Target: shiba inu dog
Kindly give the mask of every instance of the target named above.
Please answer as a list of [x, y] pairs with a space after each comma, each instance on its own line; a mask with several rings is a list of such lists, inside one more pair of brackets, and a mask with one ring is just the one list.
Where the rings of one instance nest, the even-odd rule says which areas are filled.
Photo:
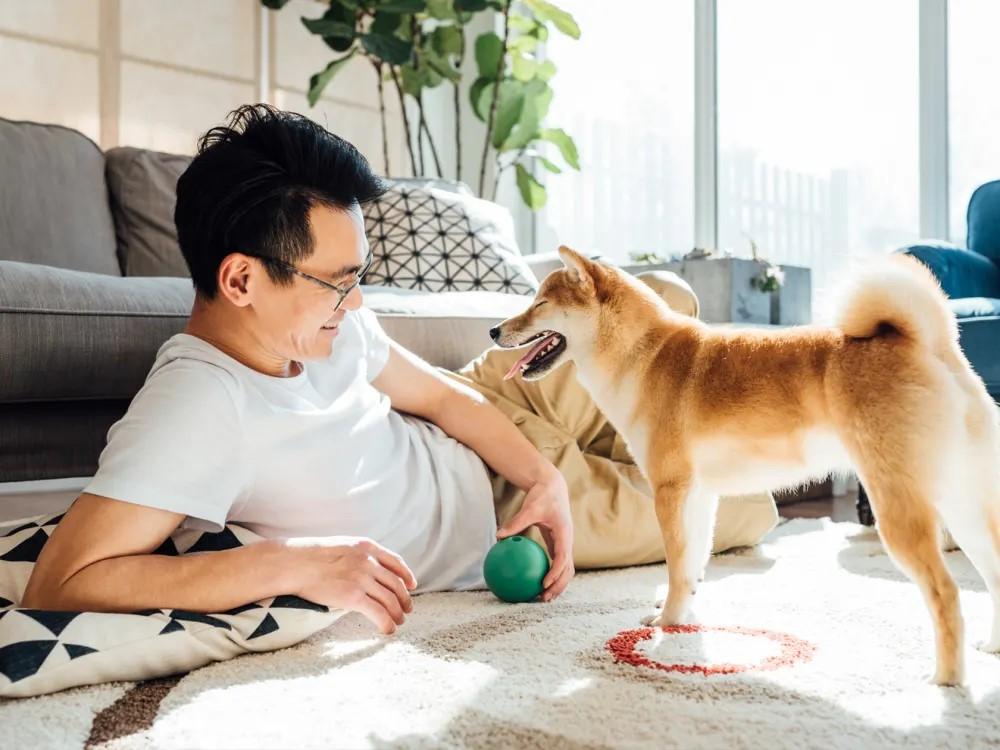
[[653, 488], [656, 513], [664, 541], [669, 589], [661, 610], [646, 623], [663, 627], [683, 621], [708, 558], [718, 496], [775, 490], [852, 468], [867, 488], [884, 545], [898, 566], [919, 586], [932, 617], [936, 636], [936, 683], [955, 684], [963, 681], [963, 629], [957, 587], [945, 566], [937, 537], [942, 521], [983, 577], [995, 604], [992, 632], [983, 649], [1000, 652], [1000, 432], [997, 409], [958, 345], [957, 325], [932, 274], [907, 256], [892, 256], [871, 264], [849, 287], [834, 327], [806, 326], [776, 331], [714, 327], [676, 312], [643, 283], [623, 271], [561, 247], [564, 267], [546, 276], [530, 308], [490, 330], [499, 347], [528, 347], [506, 376], [536, 380], [567, 361], [575, 361], [579, 379], [627, 443], [636, 462]]

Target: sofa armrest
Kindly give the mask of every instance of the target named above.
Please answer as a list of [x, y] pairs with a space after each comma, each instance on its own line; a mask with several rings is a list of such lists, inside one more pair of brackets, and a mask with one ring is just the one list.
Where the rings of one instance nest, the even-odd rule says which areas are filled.
[[915, 257], [931, 270], [946, 294], [951, 298], [977, 297], [1000, 298], [1000, 268], [990, 259], [982, 255], [946, 242], [932, 241], [923, 242], [901, 248], [899, 252]]
[[392, 339], [433, 365], [451, 370], [458, 369], [493, 345], [489, 335], [490, 328], [506, 318], [521, 313], [531, 304], [532, 296], [486, 291], [428, 292], [387, 287], [363, 286], [365, 306], [375, 312], [384, 330]]

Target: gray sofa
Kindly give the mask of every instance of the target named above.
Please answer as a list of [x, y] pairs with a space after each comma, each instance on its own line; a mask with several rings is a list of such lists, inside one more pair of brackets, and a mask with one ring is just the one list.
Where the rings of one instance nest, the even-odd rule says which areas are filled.
[[[194, 297], [192, 285], [170, 244], [176, 242], [172, 220], [174, 184], [189, 158], [122, 147], [104, 153], [84, 135], [65, 127], [0, 119], [0, 483], [91, 476], [111, 425], [121, 416], [142, 384], [160, 344], [185, 326]], [[491, 344], [486, 331], [497, 321], [523, 309], [529, 298], [493, 292], [426, 293], [364, 286], [367, 305], [376, 311], [389, 335], [437, 366], [457, 368]], [[538, 258], [539, 269], [551, 268], [552, 259]]]

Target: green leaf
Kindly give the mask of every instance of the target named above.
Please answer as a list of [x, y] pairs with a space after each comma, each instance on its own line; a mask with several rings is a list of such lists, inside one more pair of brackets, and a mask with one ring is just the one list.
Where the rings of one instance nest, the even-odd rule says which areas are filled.
[[545, 22], [552, 22], [559, 31], [574, 39], [579, 39], [581, 30], [571, 14], [559, 8], [546, 0], [523, 0], [524, 4], [531, 9], [538, 20]]
[[439, 20], [453, 20], [457, 18], [457, 14], [452, 2], [452, 0], [428, 0], [427, 5], [427, 12], [430, 17]]
[[557, 174], [561, 173], [562, 170], [554, 163], [548, 159], [543, 156], [537, 154], [533, 157], [539, 162], [550, 172]]
[[487, 8], [487, 0], [455, 0], [454, 6], [457, 11], [468, 12], [472, 13], [482, 11]]
[[554, 128], [542, 130], [540, 134], [540, 138], [553, 144], [558, 148], [563, 158], [569, 166], [576, 170], [580, 170], [578, 150], [573, 140], [563, 129]]
[[354, 38], [332, 37], [324, 37], [323, 40], [326, 45], [331, 49], [337, 52], [344, 52], [350, 49], [354, 44]]
[[[461, 73], [448, 62], [447, 58], [440, 56], [431, 50], [424, 50], [422, 57], [425, 62], [426, 66], [432, 70], [436, 75], [455, 83], [461, 80]], [[441, 83], [439, 78], [438, 83]]]
[[376, 4], [375, 8], [378, 13], [384, 12], [395, 13], [404, 13], [408, 14], [424, 12], [427, 8], [427, 0], [382, 0]]
[[311, 25], [319, 24], [317, 33], [324, 33], [324, 29], [329, 28], [331, 33], [323, 36], [324, 43], [330, 48], [338, 52], [345, 52], [353, 46], [356, 32], [354, 25], [354, 15], [353, 10], [347, 7], [343, 0], [339, 3], [334, 0], [320, 19], [310, 20], [303, 18], [302, 23], [312, 30]]
[[501, 82], [499, 98], [496, 115], [491, 136], [491, 142], [494, 148], [500, 149], [521, 117], [525, 102], [525, 87], [517, 81], [508, 79]]
[[535, 76], [538, 65], [536, 61], [532, 58], [515, 55], [512, 58], [512, 74], [515, 79], [524, 82], [530, 81]]
[[513, 13], [511, 13], [508, 19], [508, 23], [511, 29], [524, 33], [530, 33], [536, 25], [536, 22], [532, 19], [528, 17]]
[[544, 60], [537, 66], [536, 75], [541, 81], [549, 81], [556, 72], [556, 67], [551, 60]]
[[515, 163], [516, 179], [516, 183], [522, 199], [527, 206], [533, 210], [537, 210], [545, 205], [547, 198], [547, 194], [545, 188], [519, 163]]
[[498, 35], [492, 32], [486, 32], [477, 38], [475, 44], [475, 55], [480, 76], [494, 80], [503, 55], [503, 42]]
[[501, 151], [509, 151], [522, 148], [540, 137], [540, 130], [542, 122], [547, 114], [553, 95], [553, 90], [540, 80], [533, 80], [523, 87], [523, 105], [517, 123], [503, 142], [496, 146]]
[[461, 27], [453, 25], [445, 25], [436, 27], [431, 35], [431, 45], [435, 52], [440, 55], [447, 55], [451, 54], [458, 55], [462, 49], [462, 32]]
[[425, 73], [409, 64], [400, 67], [401, 86], [402, 85], [403, 92], [415, 98], [419, 96], [421, 90], [427, 85], [428, 81]]
[[262, 5], [267, 8], [274, 10], [279, 10], [285, 6], [291, 0], [261, 0]]
[[322, 16], [322, 18], [346, 23], [353, 26], [355, 23], [355, 15], [357, 8], [357, 3], [353, 3], [346, 0], [332, 0], [329, 4], [327, 11]]
[[401, 14], [379, 10], [375, 16], [368, 30], [371, 33], [384, 36], [392, 36], [399, 27], [403, 18]]
[[537, 48], [538, 40], [532, 36], [521, 36], [508, 43], [509, 49], [522, 53], [528, 53], [532, 52]]
[[492, 91], [493, 81], [485, 77], [480, 77], [474, 82], [470, 88], [470, 102], [473, 112], [479, 120], [485, 122], [487, 118], [489, 103], [489, 99], [486, 95], [488, 91], [491, 97]]
[[394, 36], [369, 33], [362, 36], [362, 45], [369, 54], [385, 62], [396, 65], [401, 65], [408, 62], [412, 53], [412, 42]]
[[319, 99], [324, 89], [343, 66], [347, 62], [353, 57], [353, 52], [341, 58], [331, 61], [324, 70], [311, 76], [309, 83], [308, 100], [311, 107], [314, 106]]
[[311, 33], [325, 37], [349, 38], [353, 38], [355, 31], [354, 26], [340, 21], [323, 18], [311, 19], [303, 17], [301, 20], [303, 24]]

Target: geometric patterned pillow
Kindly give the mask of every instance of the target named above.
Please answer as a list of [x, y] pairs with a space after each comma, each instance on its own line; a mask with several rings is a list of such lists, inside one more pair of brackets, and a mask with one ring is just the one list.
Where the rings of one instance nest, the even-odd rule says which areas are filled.
[[364, 206], [366, 232], [374, 257], [373, 265], [365, 280], [367, 284], [433, 291], [458, 291], [487, 290], [515, 294], [535, 294], [539, 283], [517, 248], [510, 211], [496, 204], [470, 196], [434, 188], [413, 188], [396, 185], [379, 198]]
[[[242, 653], [275, 650], [295, 644], [333, 623], [344, 613], [291, 595], [277, 596], [222, 612], [207, 614], [175, 609], [154, 609], [128, 613], [67, 612], [18, 608], [16, 603], [21, 599], [36, 558], [62, 515], [38, 517], [9, 530], [0, 529], [0, 643], [0, 697], [34, 696], [76, 686], [116, 680], [134, 681], [186, 672], [210, 662], [229, 659]], [[225, 550], [261, 539], [256, 533], [230, 523], [217, 534], [187, 528], [176, 532], [154, 553], [172, 555]]]

